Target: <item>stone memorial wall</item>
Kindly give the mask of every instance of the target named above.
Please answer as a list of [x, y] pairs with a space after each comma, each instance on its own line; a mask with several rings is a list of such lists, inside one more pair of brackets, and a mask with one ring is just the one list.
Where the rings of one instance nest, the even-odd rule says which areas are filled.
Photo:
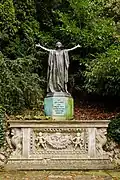
[[24, 121], [20, 121], [14, 120], [16, 121], [9, 121], [11, 131], [13, 135], [11, 141], [14, 146], [15, 147], [10, 156], [7, 165], [6, 163], [6, 168], [21, 169], [52, 169], [54, 170], [59, 169], [102, 169], [112, 169], [113, 167], [109, 158], [108, 154], [102, 149], [107, 140], [106, 137], [106, 131], [109, 121], [105, 120], [97, 121], [73, 121], [75, 120], [67, 121], [48, 121], [46, 120], [42, 121], [28, 120]]

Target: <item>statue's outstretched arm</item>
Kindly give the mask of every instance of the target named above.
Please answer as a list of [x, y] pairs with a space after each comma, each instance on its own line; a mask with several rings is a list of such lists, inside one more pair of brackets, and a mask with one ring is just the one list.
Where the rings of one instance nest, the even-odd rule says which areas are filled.
[[36, 47], [39, 47], [47, 51], [51, 51], [53, 49], [49, 49], [44, 47], [39, 44], [36, 44]]
[[66, 49], [66, 51], [71, 51], [79, 47], [81, 47], [79, 44], [78, 45], [70, 49]]

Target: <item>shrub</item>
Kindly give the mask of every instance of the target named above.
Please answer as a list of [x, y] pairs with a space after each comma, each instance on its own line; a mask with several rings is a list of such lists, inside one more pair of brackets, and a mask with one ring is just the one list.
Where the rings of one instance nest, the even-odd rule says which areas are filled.
[[[19, 58], [15, 60], [11, 60], [4, 58], [1, 54], [0, 59], [0, 85], [1, 83], [0, 90], [0, 104], [5, 108], [8, 113], [12, 113], [23, 109], [26, 108], [39, 107], [41, 104], [43, 98], [43, 94], [44, 92], [42, 89], [44, 85], [44, 78], [41, 77], [41, 80], [36, 72], [35, 74], [35, 67], [37, 66], [37, 63], [35, 58], [31, 57]], [[34, 67], [33, 65], [34, 63]]]
[[108, 131], [108, 137], [113, 139], [113, 140], [119, 144], [120, 144], [120, 118], [116, 119], [118, 118], [111, 120], [111, 121], [108, 126], [107, 133]]
[[94, 93], [105, 96], [105, 95], [112, 96], [119, 96], [120, 98], [120, 46], [114, 45], [109, 48], [107, 52], [100, 55], [94, 60], [90, 63], [85, 74], [86, 79], [85, 86], [88, 92], [93, 93]]

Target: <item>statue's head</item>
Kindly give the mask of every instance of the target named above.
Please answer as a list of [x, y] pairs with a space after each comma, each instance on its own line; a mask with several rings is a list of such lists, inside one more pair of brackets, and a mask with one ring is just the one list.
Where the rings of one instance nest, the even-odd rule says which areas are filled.
[[41, 137], [42, 136], [42, 132], [39, 132], [39, 136]]
[[81, 137], [79, 136], [81, 135], [79, 131], [77, 134], [77, 137]]
[[56, 44], [56, 48], [59, 49], [61, 49], [63, 46], [61, 42], [57, 42]]

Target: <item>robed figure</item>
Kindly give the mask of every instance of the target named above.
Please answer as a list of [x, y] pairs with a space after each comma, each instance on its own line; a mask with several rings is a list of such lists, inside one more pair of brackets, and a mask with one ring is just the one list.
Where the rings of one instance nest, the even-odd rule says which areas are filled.
[[48, 49], [44, 47], [39, 44], [38, 44], [35, 46], [40, 47], [45, 50], [49, 52], [48, 64], [47, 79], [47, 90], [48, 94], [50, 92], [54, 93], [57, 92], [64, 92], [68, 93], [67, 89], [68, 77], [69, 59], [69, 57], [68, 52], [77, 48], [81, 46], [79, 45], [78, 45], [70, 49], [65, 49], [61, 48], [63, 47], [61, 42], [57, 42], [56, 45], [56, 50]]

